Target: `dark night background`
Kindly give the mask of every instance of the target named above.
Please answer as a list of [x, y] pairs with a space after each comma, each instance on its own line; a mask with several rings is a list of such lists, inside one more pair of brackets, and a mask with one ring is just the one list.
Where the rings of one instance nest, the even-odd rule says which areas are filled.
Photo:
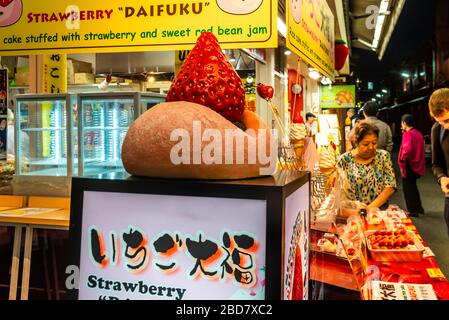
[[407, 0], [392, 35], [382, 60], [379, 60], [377, 54], [373, 51], [356, 48], [352, 47], [351, 66], [355, 76], [363, 81], [372, 81], [378, 83], [395, 75], [400, 73], [400, 67], [408, 57], [424, 46], [432, 44], [434, 40], [435, 28], [435, 1], [411, 0]]

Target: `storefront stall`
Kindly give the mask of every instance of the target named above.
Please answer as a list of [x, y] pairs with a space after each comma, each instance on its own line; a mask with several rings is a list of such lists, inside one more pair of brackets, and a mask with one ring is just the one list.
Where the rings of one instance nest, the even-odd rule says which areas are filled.
[[311, 291], [312, 299], [356, 299], [379, 300], [449, 300], [449, 284], [439, 267], [432, 251], [426, 244], [405, 211], [396, 205], [391, 204], [385, 209], [367, 209], [365, 205], [358, 201], [348, 200], [346, 190], [345, 174], [338, 169], [329, 174], [317, 172], [311, 177], [311, 234], [310, 239]]
[[[278, 38], [276, 25], [277, 1], [257, 1], [249, 3], [243, 7], [226, 1], [208, 2], [190, 2], [182, 4], [127, 2], [125, 7], [122, 3], [110, 3], [107, 8], [94, 2], [88, 5], [61, 1], [38, 6], [32, 3], [23, 3], [22, 16], [18, 15], [4, 28], [1, 41], [5, 44], [0, 51], [1, 56], [16, 56], [11, 66], [15, 70], [9, 107], [16, 113], [15, 129], [16, 183], [13, 193], [25, 195], [67, 196], [72, 177], [114, 170], [117, 177], [124, 173], [120, 161], [121, 144], [127, 128], [135, 118], [149, 107], [140, 108], [140, 101], [145, 99], [148, 91], [158, 91], [153, 95], [163, 99], [172, 78], [159, 77], [161, 73], [174, 75], [175, 61], [172, 50], [190, 50], [201, 33], [207, 30], [216, 34], [229, 59], [236, 58], [234, 67], [246, 67], [239, 75], [243, 78], [247, 95], [247, 104], [271, 124], [271, 110], [255, 103], [255, 84], [263, 78], [270, 82], [274, 66], [274, 51]], [[306, 297], [308, 269], [306, 263], [294, 281], [301, 284], [297, 292], [284, 288], [283, 253], [282, 241], [301, 240], [302, 250], [306, 250], [309, 190], [301, 189], [301, 198], [282, 199], [292, 191], [289, 185], [307, 185], [306, 175], [298, 174], [298, 180], [280, 182], [281, 176], [276, 176], [266, 184], [266, 194], [260, 193], [260, 201], [267, 203], [261, 212], [267, 217], [257, 242], [261, 250], [256, 262], [267, 269], [266, 278], [264, 269], [257, 271], [257, 286], [264, 286], [266, 280], [271, 282], [255, 297]], [[289, 221], [286, 227], [293, 230], [285, 232], [290, 239], [283, 239], [284, 228], [279, 211], [294, 212], [284, 216]], [[226, 230], [226, 224], [215, 226], [210, 236], [218, 239]], [[182, 236], [187, 237], [205, 229], [200, 225], [185, 230]], [[268, 191], [277, 193], [276, 206], [270, 202]], [[298, 252], [302, 264], [307, 262], [308, 252]], [[195, 196], [206, 197], [209, 191], [209, 185], [206, 193], [201, 186]], [[297, 247], [290, 249], [290, 262], [292, 266]], [[171, 70], [166, 69], [166, 57], [172, 59]], [[30, 254], [30, 236], [27, 232], [27, 254]], [[73, 216], [78, 216], [80, 207], [72, 207]], [[275, 250], [270, 249], [272, 238], [278, 245]], [[246, 48], [268, 48], [266, 52]], [[230, 226], [230, 232], [239, 232], [238, 228]], [[272, 230], [268, 225], [271, 220], [276, 222]], [[237, 191], [232, 191], [232, 196], [240, 198]], [[294, 223], [301, 220], [301, 229]], [[80, 206], [82, 202], [73, 205]]]
[[79, 268], [79, 289], [71, 291], [71, 297], [81, 299], [166, 299], [170, 300], [211, 299], [303, 299], [308, 297], [309, 260], [309, 173], [282, 172], [270, 177], [226, 182], [140, 178], [107, 174], [99, 175], [97, 179], [73, 178], [70, 237], [71, 265]]
[[[1, 63], [9, 67], [11, 84], [7, 101], [12, 114], [16, 113], [16, 95], [26, 93], [68, 93], [74, 96], [73, 117], [77, 122], [77, 96], [87, 93], [104, 92], [106, 100], [110, 92], [153, 92], [163, 94], [167, 92], [175, 72], [176, 65], [182, 63], [198, 37], [203, 31], [210, 31], [216, 34], [228, 58], [240, 75], [245, 86], [248, 109], [257, 112], [267, 123], [271, 123], [271, 111], [256, 97], [255, 88], [260, 79], [271, 78], [273, 67], [273, 50], [265, 52], [266, 48], [276, 48], [278, 39], [276, 24], [277, 12], [277, 1], [256, 2], [243, 6], [222, 2], [212, 3], [189, 1], [184, 4], [153, 3], [149, 5], [140, 1], [132, 1], [125, 5], [111, 3], [106, 7], [100, 4], [79, 5], [72, 2], [58, 2], [36, 7], [32, 2], [24, 3], [20, 8], [23, 14], [14, 16], [3, 29], [2, 41], [5, 45], [0, 49]], [[67, 195], [71, 185], [65, 182], [50, 189], [40, 188], [28, 189], [27, 194], [38, 194], [54, 196]], [[22, 182], [11, 188], [11, 170], [13, 163], [4, 166], [6, 186], [4, 192], [20, 194], [24, 191]], [[72, 140], [73, 154], [77, 155], [77, 138], [65, 137]], [[55, 149], [66, 149], [63, 138]], [[25, 125], [26, 115], [15, 114]], [[11, 122], [10, 138], [14, 136], [14, 122]], [[34, 128], [46, 131], [42, 124], [37, 123]], [[26, 168], [27, 163], [21, 161], [15, 165]], [[77, 173], [78, 163], [74, 157], [75, 169], [70, 172]], [[72, 130], [72, 135], [77, 135], [76, 130]], [[33, 154], [33, 149], [25, 152]], [[140, 109], [134, 115], [139, 116]], [[48, 131], [43, 135], [52, 135]], [[146, 23], [151, 19], [151, 24]]]

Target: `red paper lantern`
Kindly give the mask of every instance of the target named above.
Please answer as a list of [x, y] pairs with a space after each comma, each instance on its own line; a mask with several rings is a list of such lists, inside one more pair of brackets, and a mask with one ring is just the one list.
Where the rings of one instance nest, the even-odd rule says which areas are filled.
[[344, 66], [349, 53], [349, 49], [347, 45], [346, 47], [346, 42], [342, 40], [336, 40], [335, 43], [335, 68], [337, 71], [341, 70]]

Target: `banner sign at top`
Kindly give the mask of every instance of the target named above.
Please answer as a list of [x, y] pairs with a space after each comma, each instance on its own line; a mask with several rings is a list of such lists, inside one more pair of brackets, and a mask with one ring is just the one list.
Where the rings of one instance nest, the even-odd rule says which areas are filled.
[[316, 68], [323, 74], [332, 80], [334, 79], [335, 35], [335, 26], [334, 17], [330, 8], [325, 0], [289, 0], [287, 3], [287, 14], [286, 18], [287, 32], [287, 41], [286, 46], [312, 66]]
[[98, 0], [94, 1], [78, 0], [49, 0], [45, 1], [23, 0], [0, 0], [0, 55], [15, 55], [52, 53], [56, 50], [60, 53], [71, 53], [180, 50], [191, 49], [202, 32], [209, 31], [215, 34], [223, 48], [277, 48], [277, 17], [278, 5], [276, 0], [154, 0], [150, 1], [136, 0]]

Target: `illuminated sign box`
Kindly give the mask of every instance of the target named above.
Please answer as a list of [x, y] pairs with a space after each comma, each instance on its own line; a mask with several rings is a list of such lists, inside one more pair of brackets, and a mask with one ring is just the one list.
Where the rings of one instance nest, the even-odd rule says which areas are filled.
[[[295, 297], [308, 298], [309, 173], [284, 173], [264, 178], [233, 181], [207, 181], [148, 179], [125, 176], [111, 178], [105, 176], [100, 179], [72, 178], [70, 241], [70, 265], [80, 270], [76, 288], [68, 291], [68, 298], [84, 300], [139, 300], [185, 300], [284, 299]], [[302, 288], [292, 291], [293, 284]]]
[[207, 31], [215, 34], [223, 48], [276, 48], [278, 43], [277, 21], [278, 3], [274, 0], [231, 1], [227, 0], [208, 1], [196, 0], [153, 0], [149, 1], [137, 0], [82, 1], [78, 0], [49, 0], [42, 2], [31, 0], [0, 1], [2, 11], [0, 15], [1, 42], [0, 55], [25, 55], [63, 53], [122, 52], [180, 50], [191, 50], [200, 34]]
[[337, 85], [333, 86], [320, 86], [320, 103], [322, 109], [339, 108], [355, 108], [356, 100], [356, 90], [355, 85]]

